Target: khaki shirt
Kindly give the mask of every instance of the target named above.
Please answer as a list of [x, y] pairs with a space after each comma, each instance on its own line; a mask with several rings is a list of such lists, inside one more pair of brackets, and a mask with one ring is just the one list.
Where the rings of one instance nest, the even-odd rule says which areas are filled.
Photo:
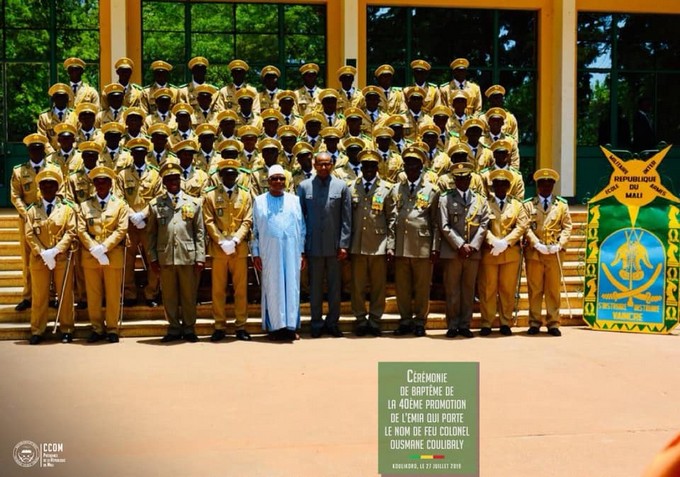
[[376, 176], [367, 194], [363, 178], [356, 179], [351, 185], [350, 189], [352, 204], [352, 231], [350, 253], [365, 255], [384, 255], [388, 249], [394, 249], [394, 223], [395, 219], [393, 198], [391, 191], [394, 185]]
[[[129, 216], [128, 207], [122, 199], [112, 194], [104, 209], [101, 208], [99, 198], [95, 195], [81, 203], [78, 221], [78, 236], [84, 249], [88, 251], [93, 247], [100, 244], [105, 246], [111, 268], [123, 268], [124, 254], [109, 254], [115, 247], [124, 245], [127, 233]], [[83, 253], [83, 268], [99, 268], [99, 262], [89, 253]]]
[[572, 223], [568, 205], [566, 200], [558, 196], [553, 196], [547, 211], [544, 211], [543, 202], [539, 195], [535, 197], [525, 200], [524, 205], [529, 221], [529, 226], [526, 231], [526, 238], [530, 246], [526, 248], [525, 252], [528, 259], [539, 259], [543, 256], [533, 247], [538, 244], [550, 245], [559, 244], [564, 249], [568, 242], [572, 228]]
[[122, 192], [123, 198], [127, 203], [130, 209], [130, 213], [139, 212], [143, 212], [146, 219], [149, 215], [149, 205], [151, 201], [162, 193], [162, 183], [158, 169], [154, 166], [147, 163], [140, 178], [133, 162], [130, 165], [119, 172], [117, 178], [118, 189]]
[[252, 225], [252, 195], [246, 188], [237, 185], [233, 190], [230, 198], [223, 184], [208, 190], [203, 203], [203, 211], [206, 230], [210, 238], [209, 247], [209, 254], [215, 259], [227, 260], [227, 256], [219, 245], [220, 241], [235, 239], [239, 242], [236, 248], [236, 256], [242, 258], [248, 256], [248, 242]]
[[[504, 206], [501, 212], [498, 202], [494, 196], [488, 197], [489, 217], [489, 223], [483, 250], [483, 257], [484, 263], [495, 264], [507, 263], [520, 260], [521, 252], [521, 240], [525, 232], [529, 225], [529, 220], [524, 207], [520, 200], [507, 196], [504, 200]], [[504, 238], [508, 243], [508, 248], [497, 256], [495, 256], [490, 253], [494, 240], [499, 240]]]
[[25, 231], [27, 242], [31, 249], [32, 256], [37, 257], [45, 250], [55, 248], [59, 251], [57, 261], [66, 260], [66, 252], [77, 235], [77, 212], [73, 204], [56, 196], [54, 203], [54, 208], [48, 217], [42, 199], [35, 201], [27, 210]]
[[439, 190], [432, 184], [423, 180], [422, 175], [420, 181], [412, 195], [410, 191], [410, 184], [406, 181], [400, 182], [392, 188], [392, 198], [395, 208], [395, 216], [394, 235], [389, 242], [394, 244], [395, 255], [399, 257], [420, 258], [430, 258], [431, 253], [440, 249], [440, 235], [437, 220], [439, 197]]

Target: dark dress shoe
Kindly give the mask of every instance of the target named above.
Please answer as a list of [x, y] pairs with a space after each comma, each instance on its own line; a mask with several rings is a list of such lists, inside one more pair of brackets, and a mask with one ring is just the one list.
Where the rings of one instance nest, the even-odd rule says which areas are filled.
[[31, 345], [35, 345], [40, 344], [43, 340], [44, 342], [44, 337], [41, 335], [32, 335], [29, 341], [30, 346]]
[[319, 338], [321, 337], [323, 333], [323, 329], [321, 328], [313, 328], [310, 334], [311, 338]]
[[115, 333], [108, 333], [107, 336], [107, 341], [110, 343], [118, 343], [119, 341], [119, 335]]
[[23, 311], [31, 308], [31, 301], [29, 300], [24, 299], [15, 307], [15, 311]]
[[236, 339], [238, 340], [247, 341], [251, 341], [252, 339], [250, 334], [245, 330], [237, 330], [236, 333]]
[[446, 333], [446, 337], [450, 338], [454, 338], [458, 336], [458, 330], [456, 329], [448, 329]]
[[559, 328], [549, 328], [548, 330], [548, 334], [552, 336], [558, 337], [562, 335], [562, 334]]
[[374, 327], [369, 327], [367, 331], [368, 331], [368, 334], [370, 334], [375, 337], [378, 337], [382, 335], [380, 328]]
[[125, 307], [129, 307], [136, 306], [137, 302], [137, 300], [135, 299], [124, 299], [123, 302], [123, 306]]
[[194, 333], [188, 333], [183, 335], [184, 340], [188, 342], [195, 343], [199, 341], [199, 340], [196, 334]]
[[73, 340], [73, 335], [70, 333], [64, 333], [61, 338], [61, 342], [64, 343], [71, 343]]
[[482, 327], [479, 332], [480, 336], [487, 336], [491, 335], [492, 331], [491, 328], [487, 327]]
[[337, 338], [345, 336], [344, 335], [344, 334], [337, 326], [333, 326], [328, 328], [328, 333], [332, 336]]
[[410, 326], [406, 325], [399, 325], [399, 327], [395, 330], [394, 331], [394, 335], [399, 336], [401, 336], [409, 334], [412, 332], [412, 328]]
[[176, 334], [166, 334], [161, 340], [162, 343], [167, 343], [181, 340], [183, 336]]
[[540, 329], [540, 328], [535, 326], [532, 326], [527, 330], [527, 334], [530, 335], [536, 335], [539, 333]]
[[78, 301], [76, 305], [76, 309], [81, 310], [87, 309], [87, 302], [85, 301]]
[[355, 332], [354, 332], [356, 336], [361, 337], [365, 336], [366, 334], [370, 332], [369, 330], [369, 326], [365, 324], [361, 324], [363, 325], [359, 325], [355, 328]]
[[105, 335], [101, 334], [99, 334], [93, 331], [89, 336], [87, 339], [88, 344], [89, 343], [94, 343], [102, 340], [105, 339]]
[[472, 338], [475, 336], [474, 335], [470, 329], [466, 328], [459, 328], [458, 330], [458, 334], [466, 338]]
[[425, 326], [416, 326], [414, 329], [414, 336], [418, 337], [422, 337], [426, 335], [426, 331], [424, 327]]
[[48, 307], [55, 309], [58, 309], [59, 304], [58, 300], [50, 300], [48, 304]]
[[295, 330], [285, 329], [283, 331], [283, 335], [287, 340], [291, 341], [295, 341], [300, 339], [300, 337], [296, 332]]
[[502, 325], [500, 328], [500, 331], [501, 335], [506, 336], [510, 336], [513, 334], [511, 329], [510, 327], [506, 325]]
[[222, 340], [226, 337], [226, 334], [224, 330], [218, 329], [211, 334], [210, 340], [212, 342], [218, 342]]
[[151, 307], [152, 308], [158, 307], [158, 302], [152, 299], [150, 299], [145, 301], [147, 307]]

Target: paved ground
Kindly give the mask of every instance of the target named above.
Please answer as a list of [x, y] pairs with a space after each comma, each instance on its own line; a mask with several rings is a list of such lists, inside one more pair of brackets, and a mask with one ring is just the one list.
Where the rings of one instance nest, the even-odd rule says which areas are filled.
[[[566, 327], [562, 338], [523, 336], [446, 340], [441, 332], [433, 332], [426, 338], [304, 339], [293, 344], [275, 344], [264, 341], [161, 345], [157, 339], [125, 339], [118, 345], [47, 344], [31, 348], [23, 342], [0, 341], [0, 359], [4, 377], [0, 399], [0, 476], [22, 476], [202, 476], [377, 476], [377, 362], [382, 361], [479, 361], [481, 373], [481, 476], [638, 477], [656, 452], [675, 434], [680, 417], [679, 337], [608, 333]], [[13, 462], [12, 449], [20, 440], [63, 443], [65, 463], [51, 469], [21, 468]]]

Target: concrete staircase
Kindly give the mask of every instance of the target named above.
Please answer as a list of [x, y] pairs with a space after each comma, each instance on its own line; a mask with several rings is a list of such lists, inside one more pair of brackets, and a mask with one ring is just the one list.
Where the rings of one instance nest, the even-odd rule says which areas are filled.
[[[22, 281], [18, 223], [18, 214], [12, 209], [1, 209], [0, 214], [0, 339], [8, 340], [27, 339], [30, 334], [30, 310], [18, 312], [13, 309], [21, 299]], [[586, 212], [584, 207], [572, 207], [573, 231], [564, 260], [563, 267], [567, 296], [562, 296], [561, 308], [563, 325], [582, 325], [583, 285], [583, 265], [584, 261]], [[121, 333], [122, 337], [141, 336], [164, 336], [167, 327], [162, 306], [155, 308], [138, 306], [124, 309], [124, 318]], [[441, 281], [441, 270], [436, 266], [434, 276], [428, 329], [446, 329], [445, 310]], [[258, 302], [259, 290], [252, 273], [249, 288], [249, 318], [247, 328], [251, 333], [261, 333], [261, 309]], [[393, 283], [387, 289], [386, 314], [383, 318], [385, 329], [397, 328], [398, 316]], [[197, 332], [199, 336], [212, 334], [213, 323], [210, 303], [203, 303], [198, 305], [198, 317]], [[526, 328], [528, 316], [528, 301], [526, 287], [526, 280], [523, 275], [521, 283], [517, 326]], [[86, 310], [76, 310], [76, 338], [86, 337], [89, 332], [89, 324]], [[354, 319], [349, 301], [342, 302], [341, 329], [351, 332]], [[210, 299], [210, 273], [207, 269], [202, 277], [199, 298], [206, 301]], [[309, 303], [301, 303], [303, 333], [307, 331], [309, 323]], [[139, 282], [143, 282], [145, 273], [142, 261], [139, 256], [135, 264]], [[233, 316], [233, 303], [226, 303], [227, 316]], [[479, 313], [476, 312], [472, 324], [473, 328], [479, 327]], [[49, 309], [50, 320], [54, 319], [57, 310]], [[233, 334], [233, 329], [228, 327], [228, 332]], [[208, 259], [207, 268], [211, 265]]]

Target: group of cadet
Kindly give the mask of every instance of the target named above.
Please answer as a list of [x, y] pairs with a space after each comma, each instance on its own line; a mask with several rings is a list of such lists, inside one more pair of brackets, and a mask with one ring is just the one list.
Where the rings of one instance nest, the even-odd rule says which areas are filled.
[[[500, 319], [500, 333], [508, 335], [523, 260], [526, 264], [530, 309], [530, 334], [538, 334], [545, 297], [548, 333], [559, 336], [561, 258], [572, 228], [566, 201], [552, 194], [558, 173], [544, 168], [534, 174], [539, 195], [524, 202], [524, 181], [519, 170], [518, 127], [516, 117], [503, 108], [504, 87], [494, 84], [485, 90], [488, 106], [484, 112], [480, 87], [467, 78], [468, 61], [461, 57], [451, 62], [452, 81], [438, 87], [426, 81], [431, 66], [423, 59], [411, 62], [415, 84], [402, 88], [393, 86], [394, 67], [383, 64], [375, 70], [376, 85], [355, 88], [355, 67], [343, 66], [337, 72], [340, 89], [318, 87], [319, 66], [311, 62], [300, 67], [302, 87], [294, 91], [278, 89], [279, 70], [273, 65], [261, 69], [262, 91], [244, 82], [250, 66], [241, 59], [228, 64], [233, 81], [220, 89], [205, 81], [209, 61], [197, 56], [188, 63], [193, 81], [178, 88], [167, 82], [172, 66], [163, 60], [151, 63], [154, 82], [144, 88], [129, 81], [135, 64], [125, 57], [114, 63], [119, 81], [103, 86], [101, 94], [81, 80], [86, 64], [76, 57], [63, 62], [71, 84], [57, 83], [48, 90], [52, 106], [37, 119], [37, 132], [25, 137], [30, 161], [15, 167], [10, 191], [25, 234], [21, 234], [25, 287], [17, 310], [31, 309], [31, 343], [40, 343], [46, 330], [48, 305], [56, 306], [64, 343], [73, 340], [73, 306], [87, 308], [93, 329], [88, 341], [117, 341], [124, 306], [136, 305], [135, 257], [141, 255], [149, 278], [143, 294], [146, 306], [156, 306], [160, 291], [170, 327], [163, 341], [195, 340], [197, 281], [208, 254], [212, 257], [212, 301], [215, 328], [210, 340], [219, 341], [226, 337], [226, 283], [232, 275], [236, 339], [251, 340], [246, 329], [249, 243], [254, 198], [270, 190], [272, 167], [285, 182], [284, 191], [298, 194], [307, 225], [305, 247], [310, 270], [302, 275], [302, 292], [311, 296], [312, 336], [342, 336], [338, 323], [342, 287], [350, 288], [357, 335], [380, 335], [388, 262], [393, 262], [400, 323], [394, 334], [425, 336], [433, 262], [442, 260], [449, 337], [473, 337], [469, 327], [476, 295], [480, 302], [483, 336], [489, 335], [496, 316]], [[328, 288], [329, 314], [321, 316], [324, 283]], [[369, 308], [365, 302], [365, 286], [370, 288]], [[273, 339], [298, 335], [269, 333]]]

